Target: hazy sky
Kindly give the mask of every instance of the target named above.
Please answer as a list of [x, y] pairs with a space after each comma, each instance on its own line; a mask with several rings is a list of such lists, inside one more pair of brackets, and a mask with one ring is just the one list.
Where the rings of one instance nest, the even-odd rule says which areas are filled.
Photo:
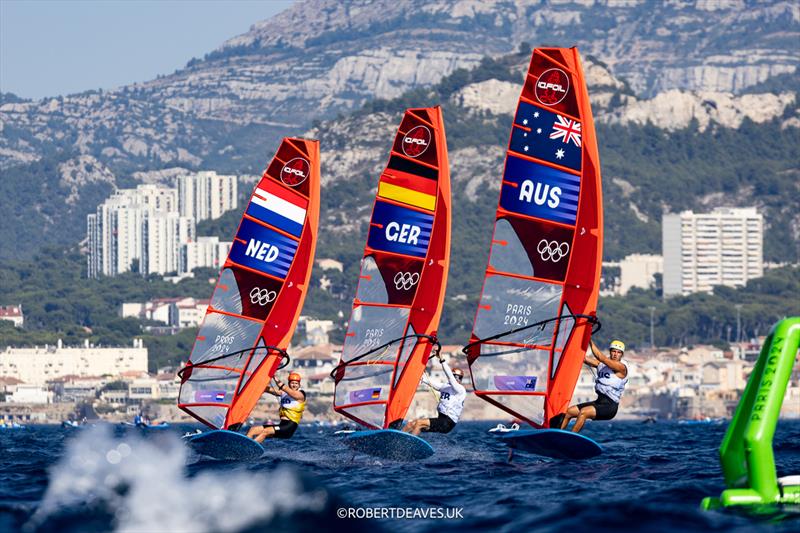
[[13, 93], [26, 98], [65, 95], [91, 89], [109, 89], [135, 82], [143, 82], [182, 67], [193, 57], [200, 58], [229, 38], [246, 32], [253, 23], [270, 17], [291, 5], [293, 0], [161, 0], [0, 0], [0, 91]]

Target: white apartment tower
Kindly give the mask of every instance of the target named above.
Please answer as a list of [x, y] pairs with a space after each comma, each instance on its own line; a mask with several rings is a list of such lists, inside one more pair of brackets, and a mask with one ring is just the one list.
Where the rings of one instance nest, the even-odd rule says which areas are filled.
[[233, 242], [225, 241], [220, 242], [218, 237], [198, 237], [195, 241], [186, 243], [181, 246], [181, 259], [180, 263], [179, 274], [187, 273], [198, 267], [209, 267], [220, 269], [228, 255]]
[[[178, 268], [180, 244], [195, 236], [194, 221], [177, 215], [178, 202], [176, 190], [149, 184], [139, 186], [135, 189], [119, 190], [98, 207], [96, 213], [87, 216], [87, 232], [89, 253], [87, 260], [89, 277], [94, 278], [100, 275], [112, 276], [133, 270], [138, 263], [137, 271], [143, 274], [175, 272]], [[183, 239], [176, 243], [175, 239]]]
[[234, 209], [238, 206], [238, 186], [237, 177], [233, 175], [220, 175], [212, 171], [202, 171], [194, 174], [178, 177], [177, 183], [178, 187], [179, 209], [181, 215], [194, 217], [197, 222], [202, 220], [219, 218], [225, 212]]
[[664, 262], [663, 285], [663, 296], [686, 295], [697, 292], [711, 292], [715, 285], [744, 286], [748, 280], [763, 276], [763, 217], [753, 208], [718, 208], [708, 214], [698, 214], [688, 211], [677, 214], [665, 214], [662, 221], [662, 241]]
[[155, 273], [162, 274], [179, 272], [181, 252], [182, 246], [196, 239], [196, 233], [195, 220], [191, 217], [180, 216], [178, 212], [160, 213], [150, 211], [143, 229], [145, 243], [143, 247], [142, 272], [150, 274]]

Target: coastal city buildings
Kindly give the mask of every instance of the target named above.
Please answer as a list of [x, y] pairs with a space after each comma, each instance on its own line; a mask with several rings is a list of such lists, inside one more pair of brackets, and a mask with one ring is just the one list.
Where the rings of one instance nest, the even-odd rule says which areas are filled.
[[0, 320], [4, 320], [12, 322], [15, 327], [23, 327], [24, 323], [24, 317], [21, 305], [5, 305], [0, 307]]
[[238, 188], [236, 176], [220, 176], [213, 172], [200, 172], [178, 178], [178, 189], [152, 184], [139, 185], [134, 189], [118, 190], [102, 204], [98, 206], [96, 212], [87, 216], [88, 277], [95, 278], [101, 275], [112, 276], [131, 271], [147, 274], [189, 273], [194, 268], [205, 266], [218, 268], [229, 250], [230, 243], [220, 242], [216, 237], [196, 237], [196, 221], [220, 217], [225, 212], [238, 206]]
[[664, 261], [663, 268], [663, 296], [686, 295], [697, 292], [711, 292], [715, 285], [743, 286], [751, 279], [763, 276], [763, 216], [753, 208], [718, 208], [707, 214], [698, 214], [688, 211], [677, 214], [665, 214], [663, 218], [662, 237]]
[[115, 376], [127, 371], [148, 372], [148, 352], [140, 339], [133, 339], [131, 347], [98, 347], [90, 345], [87, 341], [82, 347], [65, 347], [60, 340], [53, 346], [26, 348], [16, 348], [8, 347], [0, 352], [0, 378], [14, 378], [26, 384], [42, 385], [55, 378], [66, 376], [97, 376], [108, 375]]
[[[10, 349], [0, 352], [0, 418], [21, 421], [58, 422], [71, 416], [82, 406], [90, 406], [97, 415], [113, 420], [127, 420], [140, 412], [148, 412], [152, 419], [191, 421], [175, 404], [181, 383], [175, 368], [162, 368], [155, 374], [147, 374], [147, 350], [137, 341], [133, 347], [113, 348], [84, 347], [66, 348], [60, 345], [33, 349]], [[704, 419], [732, 416], [755, 363], [755, 358], [764, 338], [737, 345], [728, 352], [709, 345], [638, 353], [629, 349], [625, 359], [630, 375], [617, 418]], [[341, 358], [342, 345], [322, 344], [293, 349], [290, 366], [278, 372], [281, 379], [292, 370], [301, 373], [309, 402], [304, 420], [345, 421], [331, 409], [335, 383], [329, 376]], [[469, 394], [465, 406], [464, 419], [509, 421], [510, 415]], [[800, 419], [800, 365], [798, 361], [788, 385], [781, 416]], [[409, 411], [409, 417], [432, 416], [436, 413], [437, 397], [430, 388], [421, 383]], [[594, 373], [584, 367], [570, 403], [588, 401], [596, 398]], [[467, 369], [460, 346], [445, 345], [441, 353], [452, 368]], [[251, 416], [259, 420], [275, 416], [277, 401], [266, 395]], [[431, 380], [442, 383], [447, 380], [436, 360], [426, 368]]]
[[209, 299], [197, 299], [189, 297], [177, 298], [158, 298], [145, 302], [127, 302], [122, 304], [119, 313], [122, 318], [130, 317], [160, 322], [165, 325], [180, 329], [199, 326], [210, 303]]

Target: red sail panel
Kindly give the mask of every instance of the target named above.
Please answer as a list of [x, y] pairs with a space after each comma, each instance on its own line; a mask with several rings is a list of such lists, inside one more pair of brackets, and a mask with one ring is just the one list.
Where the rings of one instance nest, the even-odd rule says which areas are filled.
[[387, 166], [380, 178], [370, 223], [357, 291], [344, 343], [341, 362], [333, 373], [336, 383], [334, 410], [363, 425], [374, 428], [384, 428], [404, 418], [418, 386], [433, 345], [429, 337], [435, 336], [442, 308], [449, 262], [450, 224], [450, 183], [444, 126], [440, 107], [407, 110], [396, 135]]
[[293, 334], [306, 294], [313, 263], [319, 216], [319, 142], [286, 138], [255, 188], [244, 211], [228, 257], [225, 262], [186, 367], [181, 372], [182, 382], [178, 402], [179, 407], [203, 423], [214, 428], [236, 427], [245, 421], [263, 393], [265, 387], [280, 365]]
[[589, 341], [597, 303], [602, 253], [602, 207], [599, 159], [590, 105], [577, 48], [535, 49], [514, 118], [507, 152], [489, 260], [467, 355], [476, 395], [535, 427], [548, 427], [551, 419], [566, 410], [577, 381]]

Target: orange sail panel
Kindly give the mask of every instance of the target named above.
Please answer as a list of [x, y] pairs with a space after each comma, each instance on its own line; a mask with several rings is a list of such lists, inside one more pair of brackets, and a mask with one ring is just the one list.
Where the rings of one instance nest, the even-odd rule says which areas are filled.
[[514, 119], [507, 151], [488, 265], [469, 345], [465, 348], [476, 395], [535, 427], [548, 427], [552, 418], [566, 410], [578, 379], [596, 316], [602, 249], [602, 210], [600, 165], [589, 100], [577, 48], [542, 48], [534, 51]]
[[179, 407], [201, 422], [213, 428], [236, 428], [249, 416], [276, 370], [289, 361], [286, 352], [303, 305], [312, 268], [318, 230], [320, 173], [318, 141], [286, 138], [255, 188], [244, 212], [186, 367], [180, 371], [182, 381], [178, 402]]
[[379, 180], [355, 299], [345, 339], [341, 361], [332, 373], [336, 383], [334, 410], [369, 428], [394, 427], [404, 418], [417, 389], [434, 343], [444, 297], [449, 261], [450, 237], [450, 181], [444, 126], [440, 107], [407, 110], [396, 135], [387, 166]]

